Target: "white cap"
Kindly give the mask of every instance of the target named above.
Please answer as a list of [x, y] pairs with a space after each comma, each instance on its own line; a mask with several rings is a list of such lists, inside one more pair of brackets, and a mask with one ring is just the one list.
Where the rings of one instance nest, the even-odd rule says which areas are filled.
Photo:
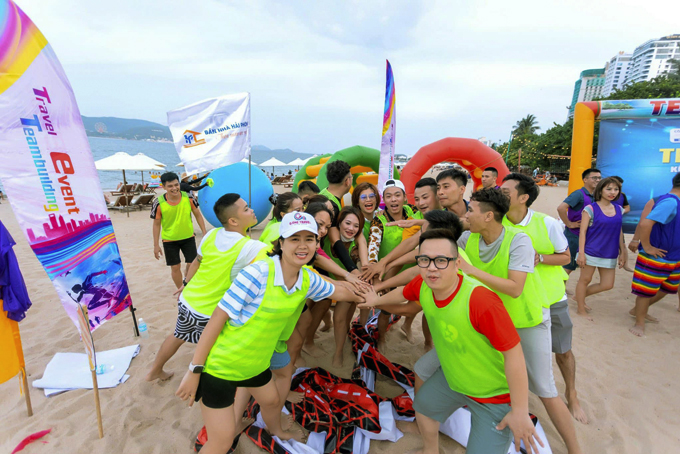
[[405, 187], [403, 183], [399, 180], [392, 179], [388, 179], [383, 186], [382, 191], [383, 195], [385, 191], [385, 190], [391, 187], [395, 187], [400, 188], [405, 194]]
[[285, 215], [282, 219], [280, 227], [280, 236], [283, 238], [288, 238], [296, 233], [303, 231], [308, 231], [318, 236], [318, 230], [316, 220], [310, 214], [301, 212], [292, 212]]

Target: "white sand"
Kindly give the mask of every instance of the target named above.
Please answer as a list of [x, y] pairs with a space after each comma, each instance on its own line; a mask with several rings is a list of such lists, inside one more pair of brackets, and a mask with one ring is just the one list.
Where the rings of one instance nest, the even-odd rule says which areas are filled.
[[[177, 374], [169, 382], [149, 384], [143, 379], [163, 339], [172, 332], [176, 317], [175, 290], [164, 262], [154, 260], [149, 211], [131, 213], [128, 219], [124, 213], [111, 213], [134, 304], [149, 326], [150, 338], [141, 340], [142, 350], [129, 369], [130, 380], [120, 387], [100, 391], [105, 435], [104, 439], [98, 440], [92, 392], [84, 390], [73, 391], [47, 399], [40, 390], [31, 389], [35, 416], [27, 418], [18, 378], [0, 385], [0, 452], [10, 452], [26, 435], [52, 427], [52, 433], [44, 438], [49, 444], [37, 442], [26, 448], [24, 453], [189, 453], [202, 422], [199, 407], [189, 408], [174, 395], [193, 352], [192, 346], [184, 346], [166, 367]], [[575, 303], [570, 301], [574, 323], [573, 350], [577, 360], [577, 389], [591, 424], [576, 423], [577, 434], [585, 453], [668, 453], [680, 451], [680, 395], [675, 388], [680, 372], [678, 361], [680, 318], [675, 297], [667, 297], [650, 311], [662, 321], [659, 325], [648, 325], [646, 338], [638, 339], [627, 332], [633, 321], [627, 313], [634, 303], [630, 291], [631, 273], [618, 269], [615, 289], [589, 299], [595, 321], [591, 323], [575, 315]], [[77, 331], [66, 315], [51, 284], [20, 230], [6, 199], [0, 206], [0, 217], [18, 243], [15, 248], [33, 303], [26, 320], [20, 323], [29, 381], [40, 378], [47, 363], [56, 352], [84, 352]], [[114, 349], [135, 343], [130, 313], [124, 312], [106, 323], [94, 333], [97, 350]], [[414, 324], [416, 344], [409, 344], [397, 329], [388, 334], [388, 358], [411, 368], [423, 351], [419, 316]], [[530, 408], [541, 420], [555, 453], [566, 453], [565, 448], [538, 399], [531, 396]], [[566, 195], [566, 187], [543, 188], [535, 208], [556, 217], [556, 207]], [[408, 433], [398, 443], [372, 442], [371, 453], [404, 452], [419, 446], [419, 435]], [[348, 341], [345, 350], [345, 368], [336, 371], [331, 365], [331, 354], [318, 360], [305, 356], [309, 365], [323, 367], [340, 376], [349, 377], [353, 361]], [[402, 393], [400, 388], [387, 380], [378, 379], [377, 393], [390, 397]], [[317, 345], [331, 353], [334, 346], [332, 333], [322, 333]], [[465, 449], [442, 435], [443, 452], [460, 453]], [[261, 452], [243, 436], [236, 452], [245, 453]], [[564, 388], [562, 378], [556, 365], [555, 376], [561, 393]], [[578, 275], [576, 270], [567, 287], [573, 291]], [[403, 430], [413, 430], [413, 424], [403, 424]], [[634, 264], [635, 256], [631, 254], [630, 265]]]

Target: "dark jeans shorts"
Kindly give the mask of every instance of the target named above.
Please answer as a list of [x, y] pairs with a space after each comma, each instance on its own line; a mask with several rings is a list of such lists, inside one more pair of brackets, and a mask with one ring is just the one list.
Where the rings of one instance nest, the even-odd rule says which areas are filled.
[[253, 388], [258, 388], [266, 385], [272, 378], [272, 371], [268, 368], [254, 377], [245, 380], [237, 381], [226, 380], [214, 376], [204, 372], [201, 375], [199, 384], [196, 393], [195, 401], [203, 400], [203, 405], [209, 408], [217, 409], [226, 408], [233, 405], [236, 391], [238, 387]]
[[565, 227], [564, 232], [568, 243], [571, 259], [570, 263], [563, 266], [564, 269], [574, 271], [577, 267], [576, 260], [576, 256], [578, 252], [579, 248], [579, 239], [578, 235], [573, 234], [569, 229]]
[[197, 256], [197, 250], [195, 237], [174, 241], [163, 241], [163, 246], [166, 263], [167, 266], [181, 265], [180, 252], [181, 251], [184, 257], [185, 263], [189, 264], [194, 261]]

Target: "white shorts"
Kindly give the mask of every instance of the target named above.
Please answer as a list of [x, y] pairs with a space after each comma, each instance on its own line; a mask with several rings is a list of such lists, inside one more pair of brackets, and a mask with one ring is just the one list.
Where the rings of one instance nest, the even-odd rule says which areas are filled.
[[543, 321], [538, 325], [528, 328], [518, 328], [517, 331], [520, 336], [522, 349], [525, 357], [530, 391], [539, 397], [546, 398], [558, 397], [558, 393], [554, 379], [552, 361], [552, 347], [550, 308], [542, 308], [543, 314]]

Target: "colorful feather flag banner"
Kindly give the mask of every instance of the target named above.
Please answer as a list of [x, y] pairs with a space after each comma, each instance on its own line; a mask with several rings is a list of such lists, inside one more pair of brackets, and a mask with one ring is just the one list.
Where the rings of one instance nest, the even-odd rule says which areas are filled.
[[85, 131], [72, 89], [58, 59], [46, 39], [25, 13], [12, 1], [0, 0], [0, 163], [0, 178], [21, 228], [56, 289], [61, 301], [74, 324], [78, 327], [77, 308], [79, 303], [88, 306], [90, 330], [94, 329], [132, 304], [116, 240]]
[[387, 59], [386, 68], [386, 82], [384, 112], [383, 121], [380, 162], [379, 169], [378, 188], [380, 192], [383, 189], [385, 182], [394, 178], [395, 133], [396, 123], [396, 98], [393, 74], [391, 66]]

